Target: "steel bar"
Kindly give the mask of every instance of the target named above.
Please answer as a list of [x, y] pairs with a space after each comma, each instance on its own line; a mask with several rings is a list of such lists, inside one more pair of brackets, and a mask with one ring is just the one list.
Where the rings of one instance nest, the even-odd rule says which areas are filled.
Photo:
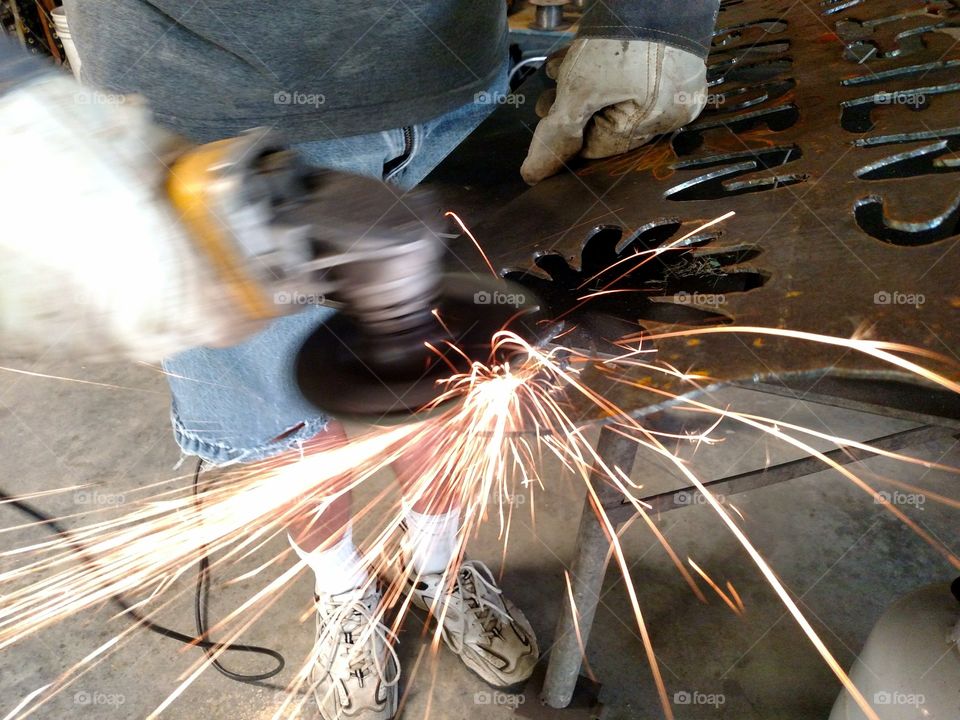
[[[760, 469], [746, 472], [703, 483], [712, 494], [725, 498], [740, 493], [772, 485], [813, 474], [830, 468], [820, 458], [809, 456]], [[953, 436], [956, 430], [939, 426], [921, 426], [867, 441], [868, 445], [881, 450], [894, 451]], [[649, 504], [651, 513], [661, 513], [706, 501], [695, 486], [687, 486], [679, 489], [641, 498], [641, 502]], [[825, 457], [840, 465], [845, 465], [876, 456], [874, 453], [857, 448], [845, 446], [823, 453]], [[625, 522], [637, 512], [631, 504], [621, 501], [618, 507], [608, 510], [608, 516], [616, 525]]]
[[915, 386], [883, 381], [872, 378], [857, 379], [833, 377], [826, 375], [805, 378], [801, 381], [778, 377], [777, 382], [759, 383], [734, 383], [739, 387], [798, 400], [908, 421], [920, 424], [931, 423], [960, 430], [960, 397], [955, 393], [937, 388], [928, 388], [922, 392]]

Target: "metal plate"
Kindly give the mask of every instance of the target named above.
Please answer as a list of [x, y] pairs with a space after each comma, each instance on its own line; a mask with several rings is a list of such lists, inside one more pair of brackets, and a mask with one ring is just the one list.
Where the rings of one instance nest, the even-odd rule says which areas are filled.
[[[537, 290], [562, 315], [592, 286], [583, 282], [604, 262], [614, 262], [634, 247], [662, 245], [729, 211], [737, 213], [679, 252], [668, 251], [610, 288], [635, 291], [588, 302], [576, 311], [581, 343], [602, 341], [638, 324], [647, 330], [714, 324], [769, 327], [902, 342], [952, 356], [958, 349], [960, 230], [960, 9], [957, 2], [913, 3], [888, 0], [802, 1], [724, 1], [709, 63], [710, 97], [705, 113], [684, 130], [621, 157], [575, 164], [574, 169], [517, 194], [517, 149], [530, 141], [535, 84], [523, 106], [502, 107], [485, 128], [507, 151], [498, 167], [505, 183], [497, 187], [489, 169], [473, 171], [481, 191], [447, 194], [455, 210], [462, 200], [475, 232], [496, 265]], [[822, 371], [891, 378], [891, 368], [849, 349], [746, 332], [659, 341], [659, 359], [725, 381]], [[463, 158], [475, 165], [480, 139], [473, 139], [434, 175], [448, 180], [457, 167], [463, 186], [475, 186]], [[627, 394], [623, 399], [637, 408], [655, 399]], [[923, 360], [954, 379], [958, 368]]]

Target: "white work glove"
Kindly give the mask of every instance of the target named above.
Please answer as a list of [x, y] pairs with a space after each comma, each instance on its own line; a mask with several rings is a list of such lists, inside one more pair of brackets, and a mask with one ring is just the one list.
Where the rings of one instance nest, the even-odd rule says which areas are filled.
[[0, 214], [0, 355], [36, 355], [47, 351], [91, 359], [130, 358], [153, 360], [192, 346], [233, 343], [261, 325], [242, 312], [225, 281], [192, 242], [165, 191], [171, 149], [179, 141], [152, 124], [149, 112], [133, 98], [83, 88], [66, 74], [45, 74], [0, 96]]
[[691, 53], [662, 43], [639, 40], [630, 41], [596, 38], [583, 38], [574, 41], [560, 63], [556, 57], [547, 63], [547, 75], [558, 82], [556, 91], [546, 91], [538, 101], [537, 111], [541, 118], [521, 170], [522, 177], [532, 185], [560, 171], [566, 162], [578, 154], [585, 158], [602, 158], [623, 153], [642, 145], [656, 135], [672, 131], [693, 120], [706, 104], [707, 85], [705, 61]]

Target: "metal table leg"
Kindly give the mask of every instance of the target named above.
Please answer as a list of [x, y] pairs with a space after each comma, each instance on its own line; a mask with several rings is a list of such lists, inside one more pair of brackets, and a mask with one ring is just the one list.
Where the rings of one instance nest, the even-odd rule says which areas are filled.
[[[586, 648], [599, 599], [610, 544], [588, 496], [584, 504], [576, 543], [577, 553], [570, 572], [574, 600], [579, 616], [575, 624], [570, 603], [565, 601], [557, 627], [541, 696], [542, 701], [553, 708], [564, 708], [569, 705], [575, 689], [582, 661], [580, 642], [575, 628], [579, 627], [580, 639]], [[638, 444], [620, 432], [604, 427], [601, 431], [597, 446], [598, 454], [608, 466], [618, 466], [627, 474], [633, 466]], [[601, 481], [602, 474], [594, 472], [589, 478], [603, 506], [619, 504], [621, 497], [619, 492]]]

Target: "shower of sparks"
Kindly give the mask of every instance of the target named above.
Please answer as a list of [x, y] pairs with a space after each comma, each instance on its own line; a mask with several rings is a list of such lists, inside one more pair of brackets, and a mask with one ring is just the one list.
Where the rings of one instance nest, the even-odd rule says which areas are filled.
[[[717, 583], [690, 557], [685, 565], [649, 516], [636, 484], [620, 467], [608, 466], [584, 434], [598, 416], [611, 428], [672, 463], [726, 525], [821, 656], [869, 719], [879, 717], [837, 662], [765, 560], [721, 502], [664, 442], [670, 439], [709, 444], [718, 422], [729, 420], [757, 430], [821, 459], [910, 527], [957, 568], [960, 559], [858, 476], [800, 439], [805, 434], [842, 446], [863, 447], [886, 457], [933, 468], [935, 464], [797, 426], [723, 408], [658, 389], [651, 377], [662, 376], [687, 383], [691, 392], [703, 386], [705, 376], [681, 371], [647, 356], [651, 339], [733, 332], [774, 335], [798, 341], [826, 343], [863, 353], [956, 392], [957, 383], [901, 356], [906, 354], [942, 361], [940, 356], [893, 343], [838, 338], [784, 330], [726, 326], [623, 338], [621, 357], [598, 359], [562, 347], [536, 347], [505, 330], [493, 336], [491, 358], [511, 357], [512, 361], [476, 363], [446, 379], [424, 418], [399, 426], [373, 428], [339, 447], [307, 442], [299, 453], [227, 470], [193, 496], [188, 489], [145, 497], [109, 517], [3, 554], [23, 561], [18, 567], [0, 572], [0, 650], [115, 596], [139, 597], [136, 608], [153, 616], [178, 598], [173, 585], [207, 553], [215, 557], [214, 568], [223, 568], [263, 550], [273, 539], [284, 538], [293, 519], [307, 517], [320, 521], [333, 502], [403, 456], [419, 458], [413, 480], [405, 490], [404, 502], [434, 509], [461, 508], [463, 517], [456, 556], [444, 581], [451, 584], [466, 543], [488, 514], [492, 502], [504, 545], [508, 540], [515, 492], [550, 489], [536, 471], [545, 453], [553, 456], [585, 486], [589, 500], [611, 544], [611, 557], [620, 568], [664, 717], [673, 719], [672, 707], [615, 524], [608, 518], [595, 488], [597, 476], [618, 489], [666, 551], [678, 572], [700, 601], [708, 602], [697, 577], [740, 618], [750, 611], [731, 582]], [[398, 545], [404, 506], [381, 493], [351, 517], [372, 522], [364, 554], [377, 575], [391, 580], [378, 616], [395, 636], [410, 606]], [[676, 402], [681, 410], [711, 417], [708, 429], [684, 436], [653, 431], [591, 388], [583, 373], [590, 369]], [[235, 642], [291, 585], [305, 567], [300, 561], [264, 580], [262, 588], [210, 629], [222, 643]], [[28, 717], [135, 636], [140, 628], [133, 623], [18, 704], [6, 718]], [[296, 670], [275, 717], [294, 717], [309, 700], [315, 650]], [[221, 647], [208, 657], [200, 652], [167, 698], [148, 717], [155, 717], [176, 700], [225, 651]], [[241, 577], [265, 577], [292, 553], [284, 550]], [[579, 618], [569, 575], [566, 592], [581, 649]], [[431, 652], [436, 652], [441, 639], [439, 622], [432, 635]], [[447, 607], [441, 605], [432, 612], [441, 622]]]

